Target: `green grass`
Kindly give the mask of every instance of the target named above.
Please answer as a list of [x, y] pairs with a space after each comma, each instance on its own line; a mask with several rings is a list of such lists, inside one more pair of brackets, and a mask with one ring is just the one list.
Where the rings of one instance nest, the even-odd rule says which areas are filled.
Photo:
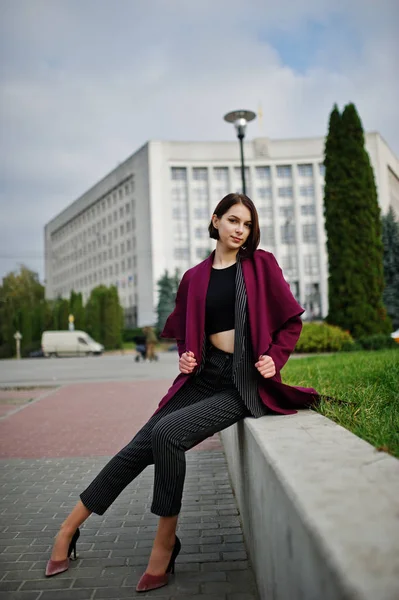
[[330, 396], [335, 400], [322, 400], [315, 410], [351, 431], [374, 446], [399, 458], [399, 349], [390, 350], [344, 353], [290, 360], [283, 370], [282, 375], [284, 383], [314, 388], [320, 393]]

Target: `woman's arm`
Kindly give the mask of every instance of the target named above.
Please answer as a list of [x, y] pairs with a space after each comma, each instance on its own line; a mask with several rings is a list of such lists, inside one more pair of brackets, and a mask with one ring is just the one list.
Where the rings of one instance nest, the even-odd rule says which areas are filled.
[[302, 329], [302, 321], [300, 316], [294, 316], [287, 321], [280, 329], [275, 332], [272, 339], [272, 343], [265, 355], [270, 356], [274, 362], [277, 374], [279, 373], [288, 360], [288, 359], [293, 351], [298, 340]]

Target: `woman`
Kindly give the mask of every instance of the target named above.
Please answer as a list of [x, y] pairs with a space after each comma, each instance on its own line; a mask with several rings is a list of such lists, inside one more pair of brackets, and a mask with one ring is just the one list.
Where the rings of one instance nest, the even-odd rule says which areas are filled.
[[303, 310], [293, 296], [272, 254], [257, 249], [260, 238], [257, 211], [251, 200], [245, 195], [229, 194], [218, 203], [209, 226], [210, 237], [217, 240], [216, 249], [206, 260], [184, 274], [178, 290], [175, 309], [166, 322], [162, 337], [176, 338], [179, 351], [179, 375], [153, 415], [128, 445], [111, 460], [82, 494], [78, 503], [62, 525], [56, 538], [51, 558], [47, 566], [46, 575], [51, 576], [68, 569], [70, 553], [75, 550], [80, 526], [92, 512], [102, 515], [125, 487], [149, 464], [155, 464], [154, 489], [151, 511], [160, 517], [157, 532], [147, 568], [136, 587], [137, 591], [148, 591], [167, 584], [169, 572], [174, 572], [174, 562], [180, 550], [180, 542], [175, 533], [180, 510], [185, 474], [185, 452], [206, 438], [248, 416], [257, 418], [271, 412], [290, 414], [297, 412], [293, 407], [308, 406], [318, 397], [316, 391], [308, 388], [295, 388], [282, 384], [279, 373], [294, 348], [302, 327], [300, 316]]

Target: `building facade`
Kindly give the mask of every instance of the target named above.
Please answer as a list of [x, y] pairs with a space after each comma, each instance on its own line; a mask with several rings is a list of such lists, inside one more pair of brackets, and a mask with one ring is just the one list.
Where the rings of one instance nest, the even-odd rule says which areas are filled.
[[[156, 322], [157, 282], [166, 269], [172, 274], [177, 268], [180, 274], [206, 257], [215, 245], [207, 230], [212, 212], [219, 200], [228, 193], [241, 191], [241, 175], [238, 142], [178, 142], [150, 141], [85, 193], [45, 226], [45, 282], [47, 298], [68, 297], [72, 289], [83, 294], [86, 302], [92, 289], [100, 284], [117, 286], [120, 300], [125, 312], [127, 326], [143, 326]], [[261, 231], [261, 247], [274, 253], [295, 296], [305, 309], [304, 319], [322, 318], [328, 313], [327, 286], [328, 271], [323, 210], [324, 180], [323, 154], [324, 137], [287, 140], [254, 139], [245, 143], [245, 156], [247, 192], [257, 207]], [[391, 205], [399, 217], [399, 161], [378, 133], [366, 134], [366, 145], [374, 169], [380, 206], [384, 215]]]

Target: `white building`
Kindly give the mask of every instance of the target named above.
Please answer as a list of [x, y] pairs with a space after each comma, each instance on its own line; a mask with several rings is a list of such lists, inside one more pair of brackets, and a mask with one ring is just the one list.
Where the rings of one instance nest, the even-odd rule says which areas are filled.
[[[45, 270], [47, 298], [68, 297], [72, 289], [82, 293], [85, 302], [92, 288], [100, 284], [117, 285], [121, 303], [125, 310], [127, 325], [141, 325], [154, 323], [157, 298], [157, 281], [166, 269], [172, 274], [177, 267], [180, 274], [203, 259], [214, 246], [214, 241], [209, 239], [207, 228], [213, 210], [220, 199], [229, 192], [242, 191], [238, 141], [226, 142], [172, 142], [150, 141], [70, 205], [45, 226]], [[247, 193], [255, 203], [259, 213], [261, 232], [261, 247], [274, 253], [297, 299], [307, 309], [304, 318], [324, 316], [328, 313], [327, 296], [327, 260], [323, 210], [324, 170], [323, 166], [324, 138], [284, 140], [257, 139], [245, 142], [245, 154]], [[384, 214], [391, 205], [399, 217], [399, 161], [378, 133], [366, 134], [366, 144], [375, 173], [380, 205]]]

